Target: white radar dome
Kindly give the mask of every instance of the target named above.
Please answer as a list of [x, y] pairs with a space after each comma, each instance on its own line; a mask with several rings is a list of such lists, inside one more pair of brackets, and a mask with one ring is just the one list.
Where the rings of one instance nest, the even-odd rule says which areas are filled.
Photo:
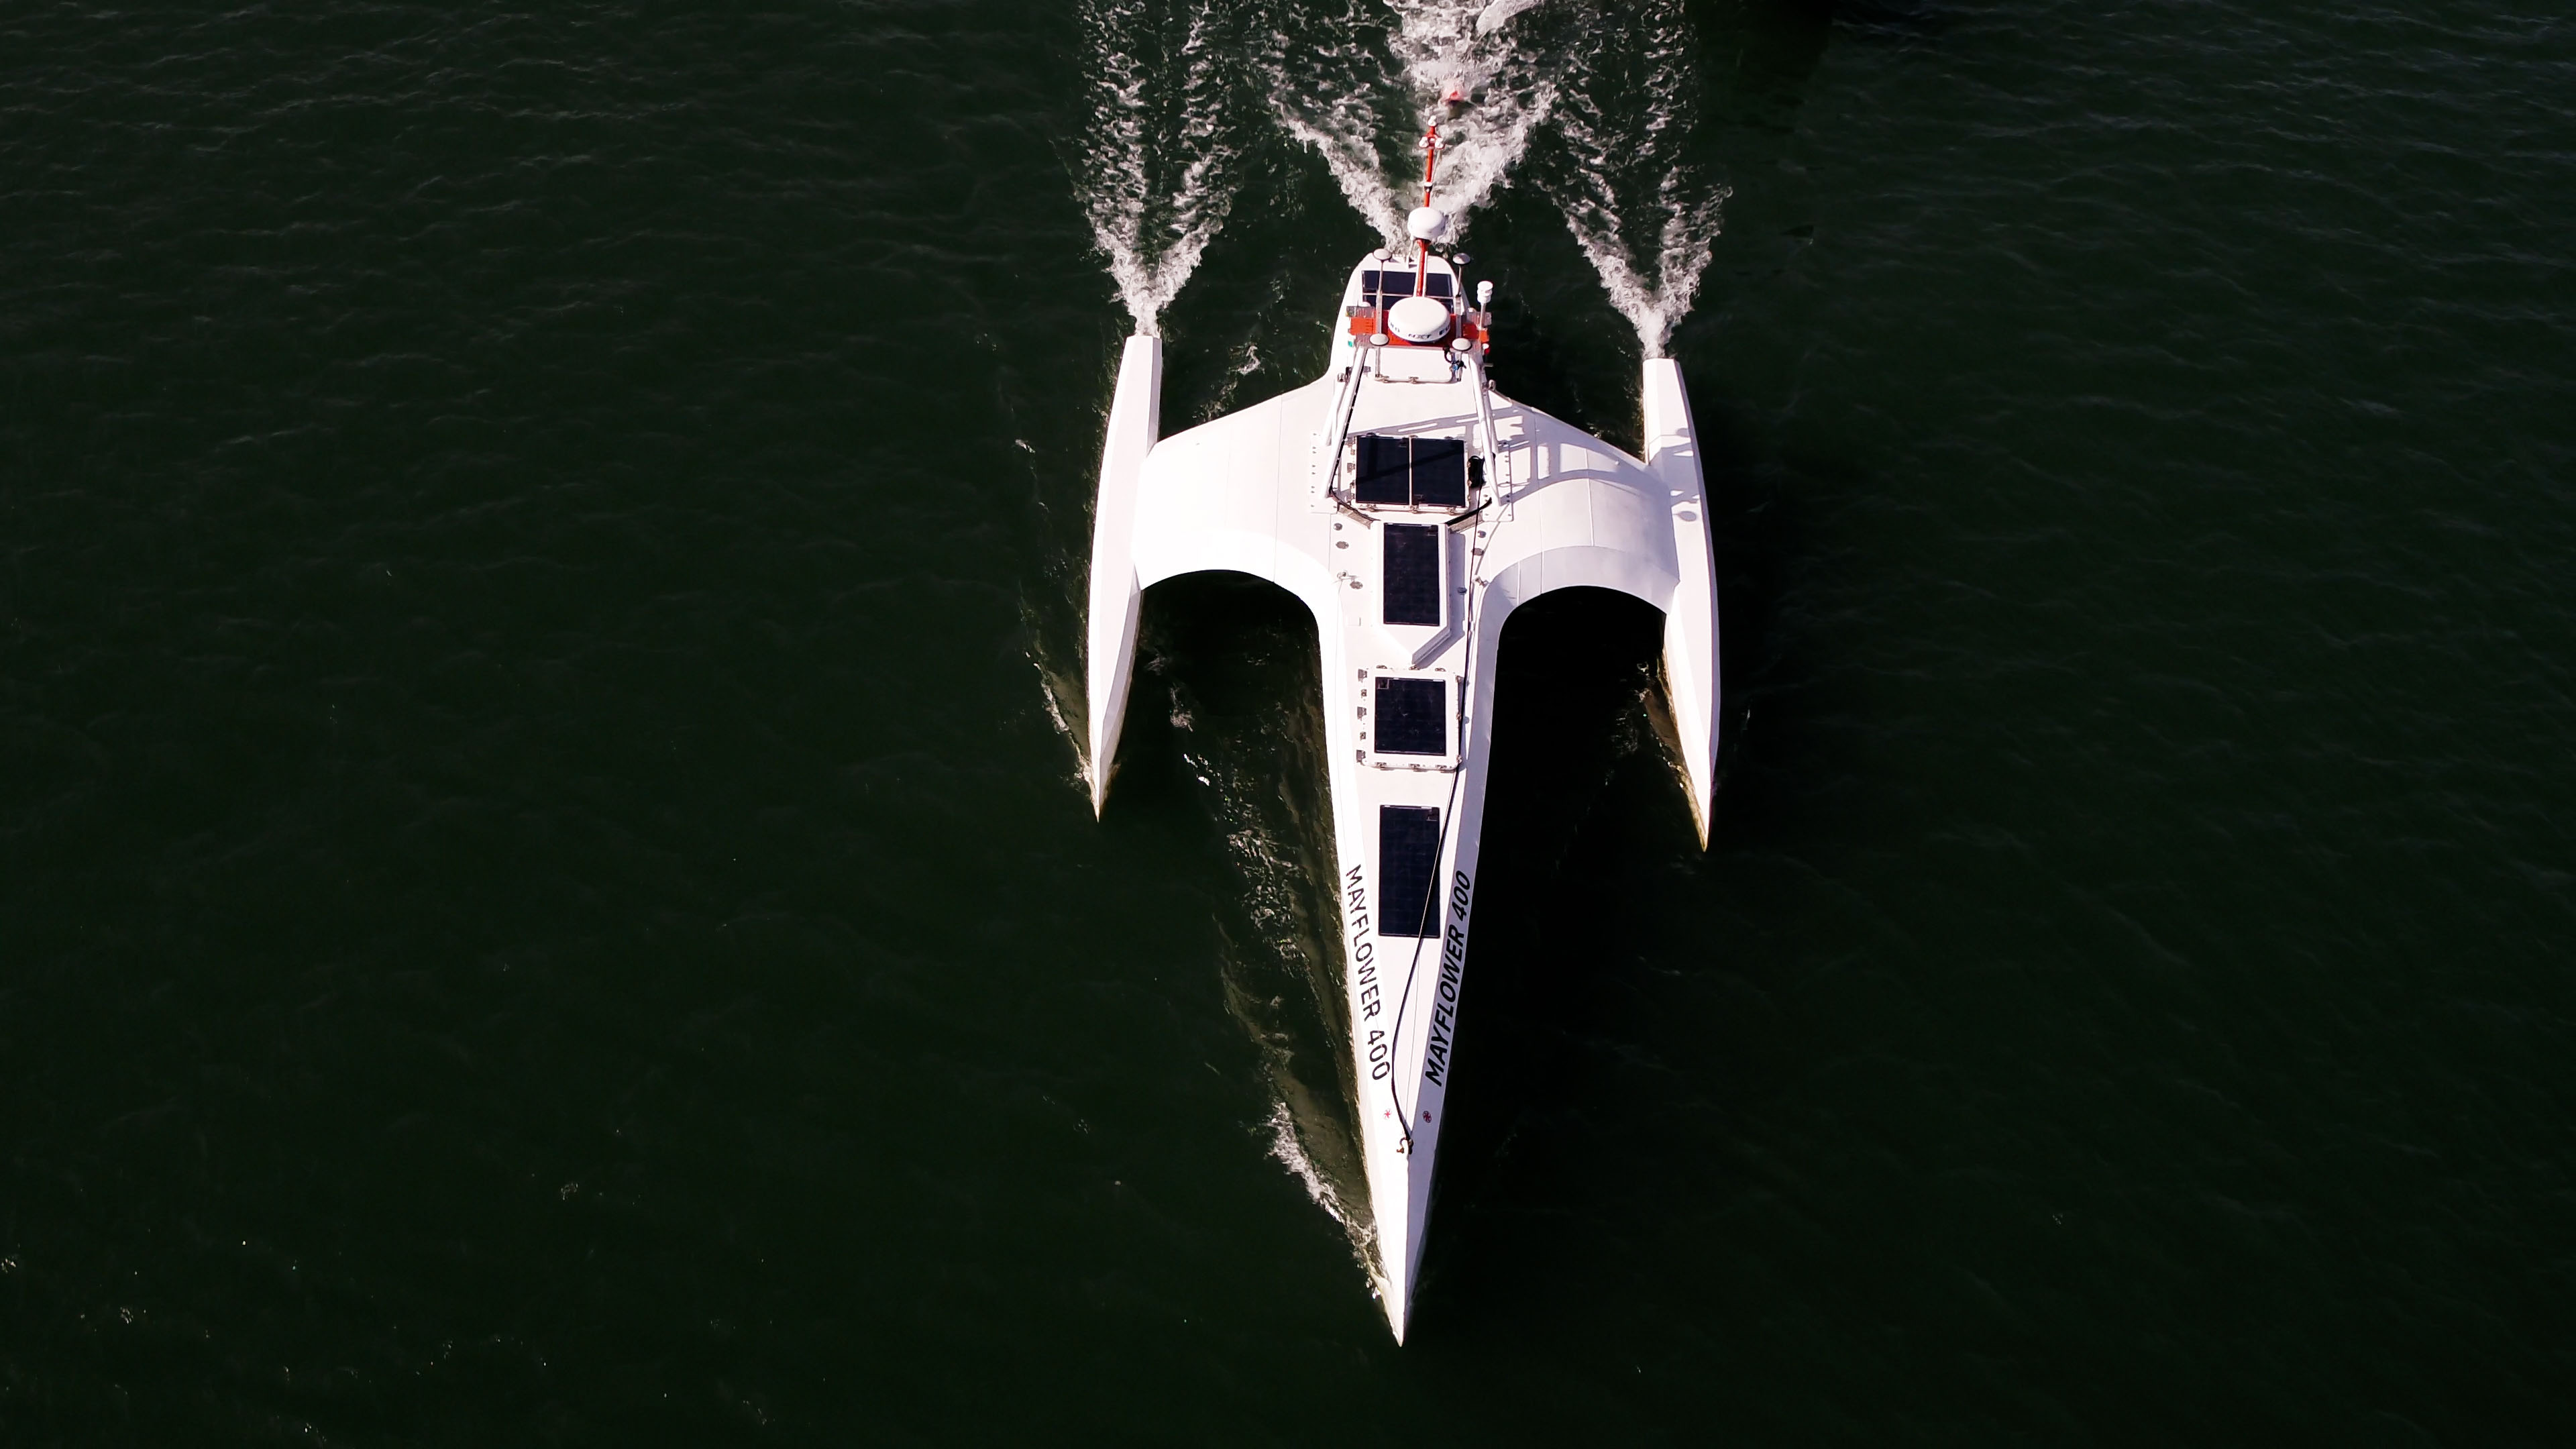
[[1446, 239], [1451, 228], [1451, 217], [1435, 207], [1425, 206], [1414, 209], [1407, 217], [1407, 232], [1415, 240], [1437, 243]]
[[1387, 330], [1405, 342], [1426, 345], [1439, 343], [1448, 336], [1451, 324], [1449, 309], [1443, 302], [1430, 297], [1412, 296], [1395, 301], [1387, 312]]

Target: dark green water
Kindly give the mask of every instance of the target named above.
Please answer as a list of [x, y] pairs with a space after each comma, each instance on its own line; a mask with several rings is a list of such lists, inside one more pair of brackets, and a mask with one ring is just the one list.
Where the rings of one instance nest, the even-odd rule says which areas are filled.
[[[0, 14], [0, 1430], [5, 1443], [2561, 1443], [2576, 1437], [2576, 677], [2576, 24], [2542, 3], [1693, 5], [1690, 155], [1733, 190], [1698, 307], [1673, 340], [1711, 444], [1731, 732], [1706, 856], [1645, 726], [1653, 615], [1576, 596], [1515, 621], [1453, 1119], [1412, 1344], [1394, 1348], [1341, 1228], [1272, 1150], [1286, 1099], [1329, 1176], [1335, 1082], [1317, 1012], [1308, 626], [1286, 596], [1208, 580], [1156, 594], [1118, 795], [1095, 825], [1044, 681], [1074, 668], [1091, 474], [1125, 318], [1081, 201], [1087, 34], [1059, 4], [21, 7]], [[1230, 218], [1166, 317], [1171, 427], [1303, 381], [1341, 270], [1372, 237], [1318, 160], [1247, 105]], [[1539, 181], [1574, 164], [1545, 127], [1470, 237], [1503, 292], [1502, 385], [1589, 427], [1634, 440], [1637, 343]], [[1589, 101], [1614, 122], [1643, 103], [1599, 78]]]

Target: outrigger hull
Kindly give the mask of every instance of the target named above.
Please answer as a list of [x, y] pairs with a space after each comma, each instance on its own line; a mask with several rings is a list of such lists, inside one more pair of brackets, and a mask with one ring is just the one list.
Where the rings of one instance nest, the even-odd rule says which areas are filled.
[[[1480, 317], [1458, 310], [1470, 347], [1404, 348], [1352, 328], [1337, 338], [1331, 371], [1305, 387], [1165, 439], [1157, 436], [1160, 341], [1142, 336], [1128, 341], [1104, 450], [1090, 584], [1088, 729], [1095, 808], [1106, 805], [1144, 588], [1179, 574], [1222, 569], [1271, 580], [1302, 600], [1317, 622], [1352, 1055], [1384, 1306], [1399, 1342], [1409, 1323], [1454, 1055], [1473, 915], [1499, 638], [1513, 608], [1553, 589], [1596, 586], [1634, 595], [1666, 613], [1664, 669], [1689, 803], [1705, 846], [1717, 742], [1718, 662], [1714, 584], [1698, 450], [1678, 367], [1665, 358], [1646, 361], [1644, 459], [1493, 391], [1484, 374]], [[1356, 269], [1347, 302], [1383, 306], [1367, 276], [1384, 258]]]

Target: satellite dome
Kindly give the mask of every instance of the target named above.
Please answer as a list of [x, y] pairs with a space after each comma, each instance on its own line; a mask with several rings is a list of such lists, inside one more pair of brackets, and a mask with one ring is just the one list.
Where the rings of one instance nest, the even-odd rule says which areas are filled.
[[1443, 302], [1430, 297], [1412, 296], [1395, 301], [1387, 312], [1387, 329], [1399, 339], [1412, 344], [1431, 345], [1444, 341], [1450, 331], [1451, 321], [1449, 309]]
[[1407, 232], [1413, 239], [1426, 242], [1440, 242], [1448, 236], [1452, 221], [1448, 214], [1434, 207], [1425, 206], [1414, 209], [1407, 217]]

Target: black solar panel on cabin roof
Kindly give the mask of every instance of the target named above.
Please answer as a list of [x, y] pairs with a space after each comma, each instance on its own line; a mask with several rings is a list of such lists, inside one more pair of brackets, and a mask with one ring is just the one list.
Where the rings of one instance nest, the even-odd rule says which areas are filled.
[[1364, 273], [1364, 295], [1368, 297], [1391, 299], [1414, 295], [1415, 274], [1409, 270], [1370, 270]]
[[1373, 718], [1375, 747], [1378, 753], [1443, 756], [1448, 753], [1448, 685], [1442, 678], [1379, 678], [1375, 684]]
[[1440, 529], [1434, 525], [1389, 524], [1383, 527], [1382, 623], [1394, 625], [1439, 625], [1442, 621], [1441, 560]]
[[1407, 438], [1361, 435], [1357, 440], [1356, 500], [1362, 504], [1406, 506], [1411, 502], [1410, 451]]
[[1449, 438], [1399, 438], [1364, 433], [1355, 438], [1357, 457], [1354, 499], [1363, 505], [1459, 508], [1466, 505], [1471, 466], [1477, 486], [1482, 484], [1481, 459], [1468, 459], [1464, 440]]
[[1417, 506], [1464, 507], [1466, 499], [1467, 478], [1464, 440], [1418, 438], [1412, 440], [1411, 481], [1413, 500]]
[[[1368, 270], [1363, 273], [1363, 301], [1381, 298], [1392, 299], [1415, 295], [1417, 276], [1413, 270]], [[1431, 271], [1419, 277], [1421, 295], [1445, 300], [1455, 296], [1455, 279], [1445, 272]]]
[[1439, 923], [1431, 900], [1440, 849], [1439, 811], [1435, 808], [1387, 805], [1379, 808], [1379, 935], [1417, 937], [1439, 934]]

